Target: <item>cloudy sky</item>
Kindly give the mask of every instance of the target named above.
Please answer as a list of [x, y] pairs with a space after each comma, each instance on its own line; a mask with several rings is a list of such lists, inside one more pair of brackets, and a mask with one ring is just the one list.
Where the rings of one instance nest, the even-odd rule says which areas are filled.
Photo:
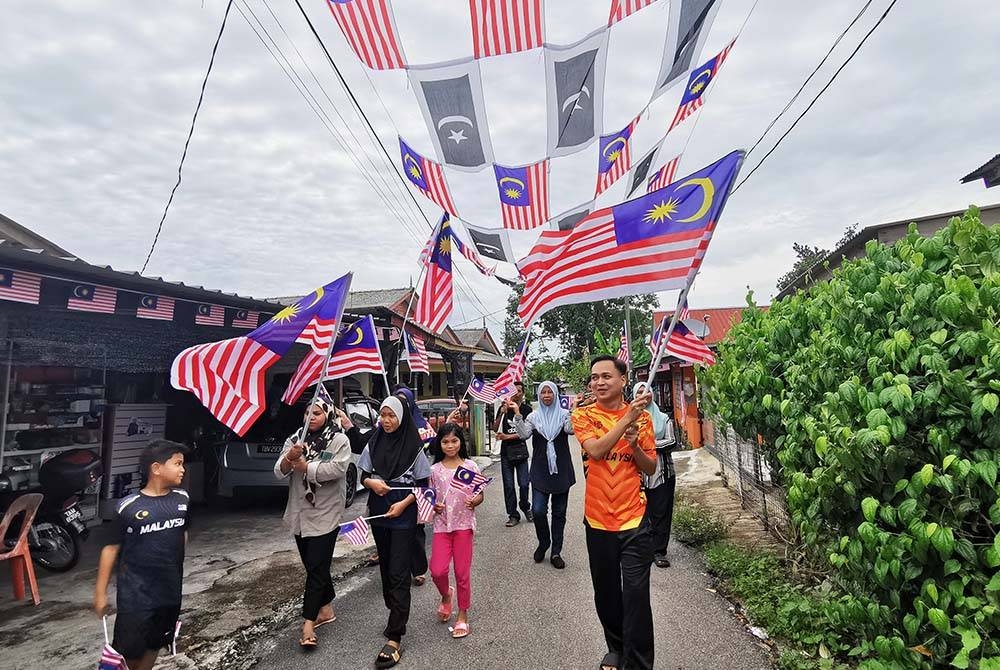
[[[179, 189], [148, 270], [152, 275], [261, 297], [301, 293], [351, 268], [357, 288], [388, 288], [416, 281], [416, 259], [428, 226], [364, 129], [292, 0], [236, 0], [223, 36]], [[740, 305], [748, 285], [766, 302], [777, 279], [793, 262], [792, 241], [831, 246], [850, 223], [866, 225], [1000, 201], [1000, 194], [957, 179], [1000, 151], [996, 106], [1000, 89], [991, 50], [1000, 42], [1000, 3], [960, 0], [947, 4], [902, 1], [818, 103], [729, 204], [691, 298], [693, 307]], [[210, 52], [226, 6], [225, 0], [137, 2], [5, 0], [0, 44], [0, 211], [91, 262], [131, 271], [142, 266], [171, 187]], [[860, 0], [820, 3], [760, 0], [700, 113], [668, 136], [660, 161], [684, 149], [679, 176], [754, 142], [864, 3]], [[510, 165], [540, 160], [545, 154], [545, 96], [543, 58], [538, 51], [483, 62], [484, 95], [496, 161]], [[403, 72], [369, 73], [358, 63], [321, 0], [301, 0], [394, 159], [397, 133], [423, 154], [434, 155], [427, 128]], [[663, 0], [617, 26], [609, 41], [604, 113], [606, 132], [620, 128], [646, 106], [660, 62], [669, 7]], [[412, 64], [462, 59], [471, 53], [466, 0], [428, 2], [396, 1], [396, 17], [403, 48]], [[461, 263], [454, 325], [481, 322], [484, 312], [497, 333], [508, 289]], [[546, 40], [558, 44], [575, 43], [607, 20], [607, 1], [551, 0], [546, 3]], [[552, 214], [587, 200], [593, 191], [596, 149], [552, 162]], [[457, 205], [472, 223], [496, 227], [500, 221], [490, 171], [448, 175]], [[643, 115], [633, 140], [635, 161], [665, 132], [680, 95], [679, 87], [658, 99]], [[791, 112], [798, 114], [891, 1], [876, 0]], [[715, 54], [738, 32], [753, 1], [725, 0], [700, 60]], [[745, 175], [792, 120], [793, 114], [748, 158]], [[513, 247], [523, 254], [538, 232], [517, 234]], [[598, 203], [611, 204], [623, 198], [624, 179]], [[416, 194], [427, 218], [437, 218], [434, 206]], [[291, 69], [305, 99], [277, 63]]]

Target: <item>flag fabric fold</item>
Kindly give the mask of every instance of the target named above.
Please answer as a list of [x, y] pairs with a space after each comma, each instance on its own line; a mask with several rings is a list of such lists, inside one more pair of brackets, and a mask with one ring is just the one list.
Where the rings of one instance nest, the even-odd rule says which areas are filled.
[[286, 354], [295, 342], [318, 321], [331, 324], [340, 319], [350, 286], [352, 275], [348, 274], [320, 288], [278, 312], [273, 318], [244, 336], [189, 347], [176, 356], [171, 367], [171, 384], [175, 389], [191, 391], [217, 419], [239, 435], [243, 435], [265, 409], [266, 398], [265, 379], [266, 371]]
[[415, 311], [414, 322], [433, 333], [440, 333], [445, 327], [453, 308], [452, 244], [453, 238], [449, 221], [446, 219], [441, 222], [432, 251], [429, 256]]
[[473, 470], [460, 465], [456, 470], [454, 475], [450, 483], [450, 488], [464, 493], [470, 496], [478, 495], [493, 480], [484, 475]]
[[496, 400], [496, 395], [493, 382], [487, 382], [480, 375], [476, 375], [470, 383], [467, 391], [470, 396], [479, 401], [492, 404]]
[[527, 328], [542, 314], [558, 306], [682, 288], [700, 265], [743, 159], [744, 151], [735, 151], [712, 164], [657, 191], [609, 208], [597, 210], [570, 231], [544, 231], [529, 254], [517, 265], [526, 279], [524, 293], [518, 305], [518, 315]]
[[527, 346], [530, 335], [529, 331], [508, 365], [495, 381], [493, 385], [497, 395], [507, 395], [513, 392], [513, 386], [515, 382], [522, 381], [526, 365]]
[[403, 139], [399, 138], [403, 171], [409, 181], [428, 198], [450, 214], [457, 215], [456, 209], [446, 182], [442, 167], [439, 163], [424, 157], [410, 148]]
[[[373, 317], [369, 315], [342, 328], [327, 361], [327, 354], [308, 351], [293, 375], [285, 392], [282, 397], [282, 401], [289, 405], [294, 404], [308, 387], [320, 381], [341, 378], [355, 373], [368, 372], [376, 374], [384, 374]], [[324, 362], [327, 362], [326, 372], [322, 372]]]
[[352, 521], [340, 525], [339, 535], [345, 538], [351, 545], [361, 546], [368, 543], [369, 525], [364, 517], [360, 517]]
[[406, 358], [409, 369], [411, 373], [429, 373], [429, 363], [424, 341], [422, 337], [404, 330], [403, 332], [404, 344], [406, 348]]
[[389, 0], [328, 0], [328, 7], [354, 53], [368, 68], [376, 70], [398, 69], [406, 67], [406, 63], [394, 23]]
[[416, 499], [417, 509], [417, 524], [428, 524], [433, 523], [435, 513], [434, 508], [437, 496], [435, 490], [431, 488], [417, 487], [411, 489]]

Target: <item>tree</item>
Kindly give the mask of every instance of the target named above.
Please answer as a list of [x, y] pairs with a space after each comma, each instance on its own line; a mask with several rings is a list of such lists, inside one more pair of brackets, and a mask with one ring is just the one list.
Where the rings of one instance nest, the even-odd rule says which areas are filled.
[[[802, 275], [807, 274], [827, 257], [832, 252], [821, 247], [793, 242], [792, 246], [797, 258], [791, 269], [779, 278], [777, 282], [777, 290], [781, 291], [793, 283]], [[857, 231], [858, 223], [847, 227], [835, 246], [837, 250], [854, 237]]]

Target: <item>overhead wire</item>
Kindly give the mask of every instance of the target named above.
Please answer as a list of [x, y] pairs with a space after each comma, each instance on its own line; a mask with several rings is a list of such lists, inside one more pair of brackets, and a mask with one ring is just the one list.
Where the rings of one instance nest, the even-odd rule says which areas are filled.
[[746, 176], [732, 189], [731, 194], [735, 194], [741, 186], [747, 182], [759, 169], [763, 164], [774, 152], [786, 137], [791, 133], [801, 120], [813, 107], [818, 100], [829, 88], [840, 74], [853, 59], [868, 39], [884, 21], [899, 0], [893, 0], [869, 31], [863, 37], [856, 47], [835, 72], [827, 83], [816, 95], [805, 109], [793, 122], [786, 131], [782, 134], [771, 148]]
[[226, 7], [222, 22], [211, 53], [210, 61], [201, 85], [199, 96], [189, 129], [177, 170], [177, 179], [171, 191], [157, 227], [155, 235], [139, 274], [145, 272], [159, 239], [167, 214], [182, 180], [182, 172], [201, 106], [203, 101], [208, 80], [213, 68], [216, 54], [224, 32], [233, 0], [229, 0]]

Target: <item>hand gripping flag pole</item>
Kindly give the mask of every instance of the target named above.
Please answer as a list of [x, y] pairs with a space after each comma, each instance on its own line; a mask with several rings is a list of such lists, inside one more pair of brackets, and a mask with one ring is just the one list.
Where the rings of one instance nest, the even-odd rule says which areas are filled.
[[[347, 300], [341, 300], [334, 324], [334, 332], [328, 343], [323, 365], [320, 369], [321, 371], [320, 378], [315, 387], [314, 394], [307, 407], [311, 406], [320, 396], [320, 390], [323, 385], [322, 378], [328, 368], [336, 340], [336, 336], [342, 324], [344, 310]], [[309, 412], [306, 412], [300, 440], [304, 441], [308, 432], [309, 416]], [[349, 295], [350, 288], [353, 278], [353, 272], [351, 271], [346, 274], [347, 279], [347, 283], [344, 289], [344, 296]]]

